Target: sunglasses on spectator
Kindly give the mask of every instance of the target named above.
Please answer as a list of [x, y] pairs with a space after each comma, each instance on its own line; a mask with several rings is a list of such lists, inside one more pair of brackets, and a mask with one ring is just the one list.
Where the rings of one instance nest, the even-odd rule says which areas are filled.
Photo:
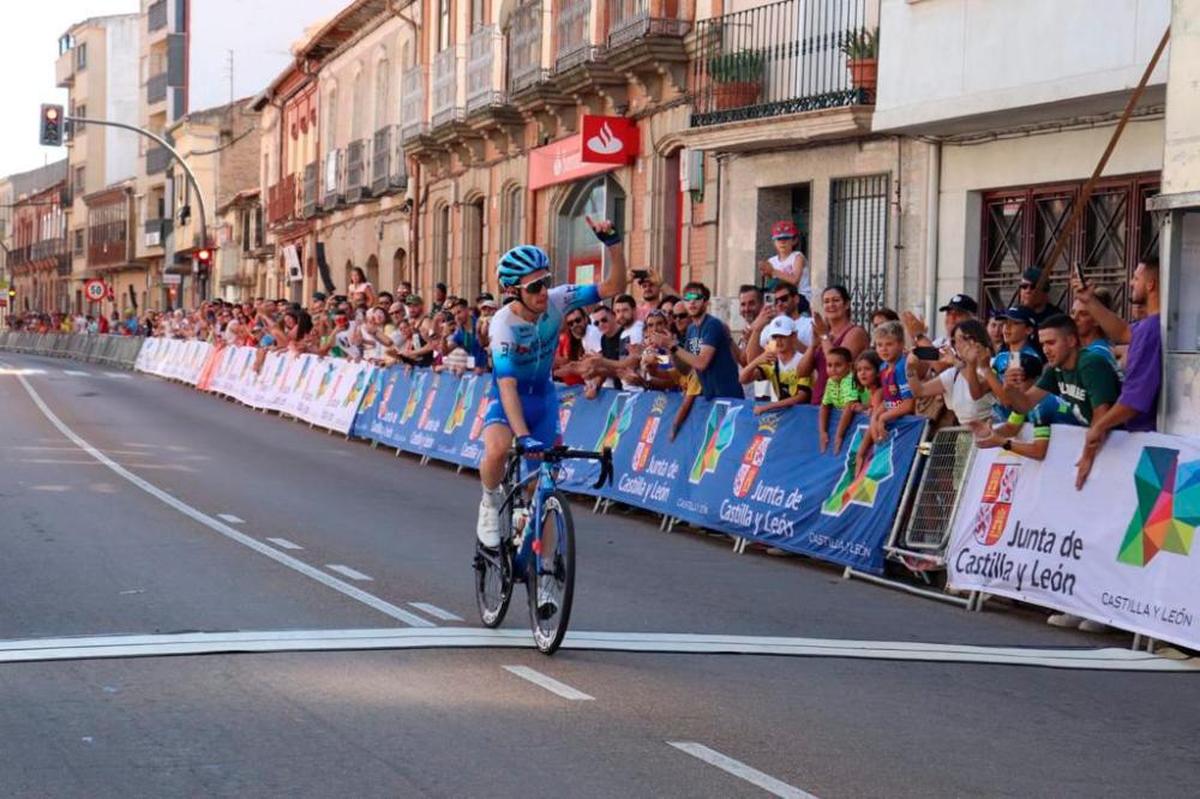
[[784, 304], [790, 301], [790, 295], [783, 294], [781, 295], [777, 295], [772, 298], [775, 304]]
[[550, 286], [551, 282], [551, 277], [545, 277], [524, 285], [521, 288], [525, 291], [531, 294], [539, 294]]
[[1027, 282], [1023, 282], [1019, 285], [1021, 290], [1029, 290], [1034, 288], [1034, 284]]
[[683, 314], [673, 314], [673, 318], [676, 320], [684, 320], [690, 317], [685, 313]]
[[689, 292], [684, 295], [683, 299], [686, 301], [695, 301], [699, 300], [701, 301], [705, 299], [703, 294], [696, 292]]
[[587, 318], [577, 316], [567, 320], [569, 325], [573, 326], [580, 325], [585, 325], [587, 322]]

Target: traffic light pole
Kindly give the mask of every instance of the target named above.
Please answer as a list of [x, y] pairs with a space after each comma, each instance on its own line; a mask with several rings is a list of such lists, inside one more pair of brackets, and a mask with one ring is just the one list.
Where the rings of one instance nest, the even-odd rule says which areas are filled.
[[63, 117], [67, 121], [73, 123], [113, 127], [131, 131], [139, 134], [152, 140], [169, 152], [172, 157], [184, 171], [196, 196], [199, 209], [199, 218], [201, 242], [201, 248], [210, 248], [207, 232], [206, 211], [204, 199], [194, 173], [177, 151], [161, 136], [137, 126], [117, 122], [70, 116]]

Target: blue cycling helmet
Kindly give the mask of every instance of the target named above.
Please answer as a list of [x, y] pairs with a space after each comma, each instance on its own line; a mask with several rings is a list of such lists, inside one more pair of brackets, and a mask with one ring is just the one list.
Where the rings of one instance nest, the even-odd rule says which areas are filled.
[[500, 285], [507, 288], [515, 286], [526, 276], [540, 270], [549, 270], [550, 264], [547, 253], [539, 247], [531, 245], [519, 245], [506, 252], [501, 258], [498, 265], [498, 275]]

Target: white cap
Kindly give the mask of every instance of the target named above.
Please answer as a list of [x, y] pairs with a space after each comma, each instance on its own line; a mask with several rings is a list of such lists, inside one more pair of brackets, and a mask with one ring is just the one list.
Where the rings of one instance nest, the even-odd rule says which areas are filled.
[[797, 332], [794, 321], [786, 315], [780, 314], [772, 319], [768, 325], [766, 331], [767, 335], [771, 337], [778, 336], [789, 336], [793, 335]]

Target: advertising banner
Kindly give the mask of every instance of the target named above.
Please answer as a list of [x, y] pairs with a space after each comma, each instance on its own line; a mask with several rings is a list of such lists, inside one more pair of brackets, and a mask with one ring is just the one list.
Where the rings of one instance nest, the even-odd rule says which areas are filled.
[[1200, 648], [1200, 565], [1191, 555], [1195, 526], [1200, 523], [1200, 447], [1192, 440], [1158, 434], [1112, 433], [1103, 447], [1082, 490], [1075, 490], [1075, 468], [1086, 432], [1083, 428], [1056, 426], [1046, 459], [1039, 463], [999, 449], [978, 451], [962, 492], [948, 555], [948, 569], [952, 586], [1006, 596], [1092, 619], [1112, 626]]

